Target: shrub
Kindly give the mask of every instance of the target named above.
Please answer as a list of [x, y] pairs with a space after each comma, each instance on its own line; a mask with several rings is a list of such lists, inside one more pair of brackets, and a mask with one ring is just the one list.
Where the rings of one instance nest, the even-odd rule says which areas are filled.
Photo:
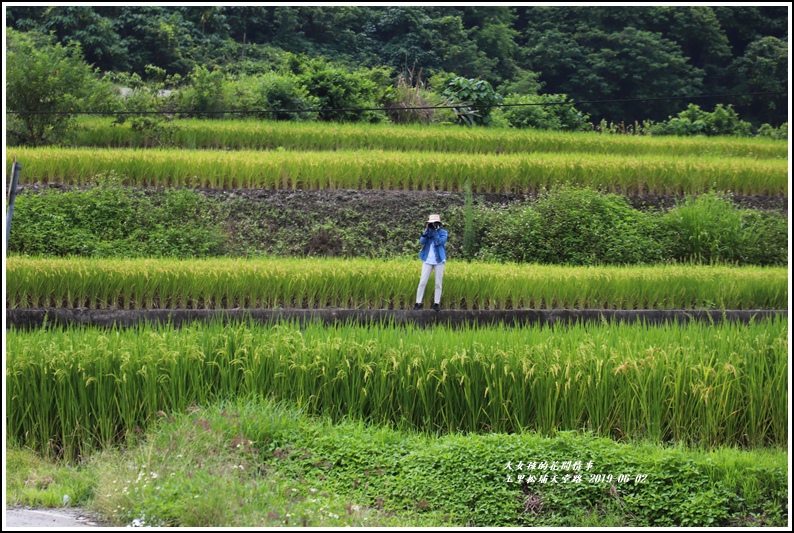
[[669, 135], [686, 136], [699, 135], [714, 136], [719, 135], [728, 136], [732, 135], [739, 136], [752, 136], [752, 126], [748, 122], [740, 120], [730, 104], [726, 107], [719, 103], [711, 113], [704, 111], [698, 106], [694, 104], [689, 104], [686, 110], [679, 113], [677, 117], [670, 117], [668, 121], [652, 125], [647, 131], [652, 135]]
[[516, 96], [521, 95], [537, 95], [543, 87], [544, 83], [539, 81], [540, 74], [536, 72], [518, 69], [518, 73], [510, 81], [506, 81], [498, 87], [498, 92], [501, 94]]
[[[204, 66], [196, 65], [187, 78], [191, 86], [183, 91], [179, 108], [186, 111], [199, 112], [215, 112], [225, 110], [226, 106], [223, 96], [223, 89], [224, 75], [218, 68], [210, 71]], [[216, 113], [192, 115], [197, 118], [224, 118]]]
[[101, 257], [138, 257], [145, 256], [186, 258], [218, 255], [223, 253], [224, 234], [209, 222], [210, 205], [208, 201], [193, 191], [176, 189], [163, 191], [151, 200], [142, 192], [102, 182], [98, 187], [84, 191], [48, 192], [37, 194], [22, 194], [17, 199], [8, 251], [30, 255], [55, 256], [75, 255]]
[[320, 120], [329, 121], [356, 121], [376, 123], [386, 121], [386, 115], [380, 111], [347, 110], [357, 108], [372, 108], [377, 107], [379, 85], [373, 80], [374, 72], [362, 69], [351, 72], [342, 67], [334, 66], [319, 60], [312, 60], [298, 76], [298, 80], [306, 89], [311, 96], [317, 99], [318, 108], [328, 109], [319, 113]]
[[671, 253], [676, 259], [700, 262], [735, 261], [742, 243], [742, 218], [740, 212], [735, 208], [730, 200], [716, 193], [710, 193], [688, 198], [666, 215], [670, 223], [670, 231], [673, 236]]
[[655, 219], [649, 214], [632, 208], [624, 197], [613, 194], [602, 194], [592, 189], [577, 189], [569, 187], [560, 187], [539, 197], [530, 207], [516, 206], [499, 215], [486, 231], [480, 256], [504, 261], [531, 262], [578, 265], [655, 263], [664, 260], [663, 248], [653, 236], [657, 232]]
[[504, 100], [506, 105], [522, 104], [514, 107], [504, 107], [503, 112], [510, 126], [516, 128], [530, 128], [552, 130], [575, 131], [584, 131], [589, 129], [589, 115], [577, 110], [572, 103], [568, 103], [567, 95], [562, 94], [548, 94], [544, 95], [512, 95]]
[[721, 104], [717, 104], [713, 112], [706, 113], [705, 120], [708, 127], [708, 135], [724, 135], [751, 136], [751, 127], [750, 123], [739, 119], [738, 115], [733, 109], [730, 103], [727, 108]]
[[182, 81], [182, 77], [178, 74], [168, 75], [164, 69], [148, 64], [145, 68], [147, 75], [153, 79], [147, 83], [136, 73], [131, 75], [123, 74], [117, 74], [112, 77], [117, 81], [132, 89], [132, 93], [124, 101], [125, 111], [132, 112], [139, 112], [143, 114], [117, 115], [114, 120], [114, 125], [121, 125], [129, 122], [131, 129], [141, 134], [149, 141], [163, 147], [175, 145], [175, 135], [180, 129], [175, 122], [176, 114], [179, 109], [181, 95], [178, 89]]
[[464, 77], [458, 76], [449, 80], [442, 94], [453, 103], [466, 104], [455, 110], [458, 122], [465, 125], [491, 125], [491, 116], [492, 107], [501, 102], [502, 98], [487, 81], [483, 80], [468, 79]]
[[[253, 99], [251, 103], [254, 109], [282, 110], [297, 109], [310, 109], [319, 107], [319, 101], [316, 97], [312, 97], [305, 88], [301, 86], [297, 78], [291, 74], [281, 75], [274, 73], [267, 73], [258, 78], [254, 88]], [[273, 113], [257, 114], [256, 116], [273, 120], [314, 120], [319, 115], [315, 112], [305, 112], [291, 113], [282, 111]]]
[[770, 266], [779, 266], [786, 265], [788, 260], [789, 238], [788, 225], [786, 217], [779, 213], [747, 209], [742, 211], [743, 240], [739, 258], [740, 264]]
[[79, 46], [64, 47], [59, 43], [53, 44], [54, 38], [32, 33], [22, 33], [7, 27], [7, 71], [6, 89], [8, 110], [18, 112], [51, 112], [55, 114], [30, 114], [8, 115], [7, 130], [10, 144], [24, 144], [36, 146], [61, 142], [65, 135], [75, 126], [75, 117], [68, 112], [90, 109], [104, 110], [113, 106], [113, 89], [109, 83], [99, 80], [93, 69], [82, 60], [82, 53]]
[[758, 129], [757, 135], [758, 137], [769, 138], [777, 140], [785, 140], [788, 138], [787, 127], [787, 123], [783, 123], [779, 128], [775, 128], [770, 125], [765, 123]]
[[[189, 189], [167, 189], [153, 193], [119, 187], [118, 176], [99, 177], [99, 187], [82, 191], [22, 193], [17, 200], [9, 250], [20, 254], [53, 256], [74, 255], [102, 257], [174, 256], [183, 257], [266, 255], [288, 256], [415, 257], [419, 250], [415, 212], [438, 212], [450, 234], [447, 250], [449, 258], [578, 265], [611, 264], [653, 264], [678, 261], [738, 263], [744, 265], [783, 266], [787, 264], [788, 232], [787, 218], [780, 213], [737, 209], [730, 200], [715, 194], [689, 198], [668, 212], [634, 210], [625, 198], [588, 189], [561, 188], [542, 194], [533, 202], [491, 207], [484, 204], [482, 197], [440, 200], [429, 198], [411, 203], [403, 197], [396, 205], [365, 200], [360, 203], [316, 208], [306, 203], [310, 197], [288, 202], [253, 201], [246, 197], [215, 199]], [[390, 210], [384, 218], [384, 205]]]

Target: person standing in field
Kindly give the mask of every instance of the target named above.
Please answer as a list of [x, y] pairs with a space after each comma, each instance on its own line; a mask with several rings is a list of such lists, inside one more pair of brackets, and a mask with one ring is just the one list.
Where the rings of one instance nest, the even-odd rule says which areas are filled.
[[430, 277], [431, 272], [435, 271], [435, 288], [433, 309], [438, 312], [442, 290], [442, 282], [446, 259], [445, 247], [449, 233], [441, 227], [442, 223], [439, 215], [431, 213], [419, 241], [424, 246], [418, 256], [423, 262], [421, 275], [416, 298], [415, 310], [421, 309], [425, 289]]

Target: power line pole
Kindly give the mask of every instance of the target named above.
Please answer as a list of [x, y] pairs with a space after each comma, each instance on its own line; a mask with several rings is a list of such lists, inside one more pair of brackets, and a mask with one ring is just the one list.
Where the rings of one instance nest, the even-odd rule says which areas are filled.
[[17, 192], [17, 187], [19, 175], [21, 171], [21, 164], [18, 163], [15, 155], [12, 170], [12, 177], [9, 192], [6, 231], [6, 256], [8, 252], [8, 245], [10, 237], [10, 232], [15, 200]]

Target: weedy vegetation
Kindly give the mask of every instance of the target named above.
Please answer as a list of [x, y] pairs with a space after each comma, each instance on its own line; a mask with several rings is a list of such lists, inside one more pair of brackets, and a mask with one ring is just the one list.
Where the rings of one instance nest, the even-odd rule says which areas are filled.
[[[305, 412], [255, 395], [163, 415], [142, 435], [140, 446], [93, 453], [71, 470], [61, 469], [65, 478], [86, 478], [92, 497], [80, 501], [105, 517], [109, 525], [128, 526], [441, 526], [785, 526], [787, 513], [786, 450], [773, 448], [703, 450], [643, 442], [624, 444], [586, 432], [559, 432], [552, 439], [532, 432], [442, 435], [307, 416]], [[47, 477], [47, 466], [20, 449], [9, 454], [9, 494], [25, 503], [44, 491], [58, 497], [73, 493], [73, 486], [59, 479], [43, 489], [38, 481]]]

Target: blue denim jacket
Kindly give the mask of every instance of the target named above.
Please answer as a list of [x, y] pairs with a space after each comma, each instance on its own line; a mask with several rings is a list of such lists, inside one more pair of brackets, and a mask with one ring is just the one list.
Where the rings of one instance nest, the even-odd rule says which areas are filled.
[[446, 260], [445, 246], [448, 238], [448, 232], [443, 229], [425, 231], [420, 238], [419, 242], [423, 245], [423, 247], [418, 257], [423, 261], [427, 261], [431, 239], [435, 245], [440, 263]]

